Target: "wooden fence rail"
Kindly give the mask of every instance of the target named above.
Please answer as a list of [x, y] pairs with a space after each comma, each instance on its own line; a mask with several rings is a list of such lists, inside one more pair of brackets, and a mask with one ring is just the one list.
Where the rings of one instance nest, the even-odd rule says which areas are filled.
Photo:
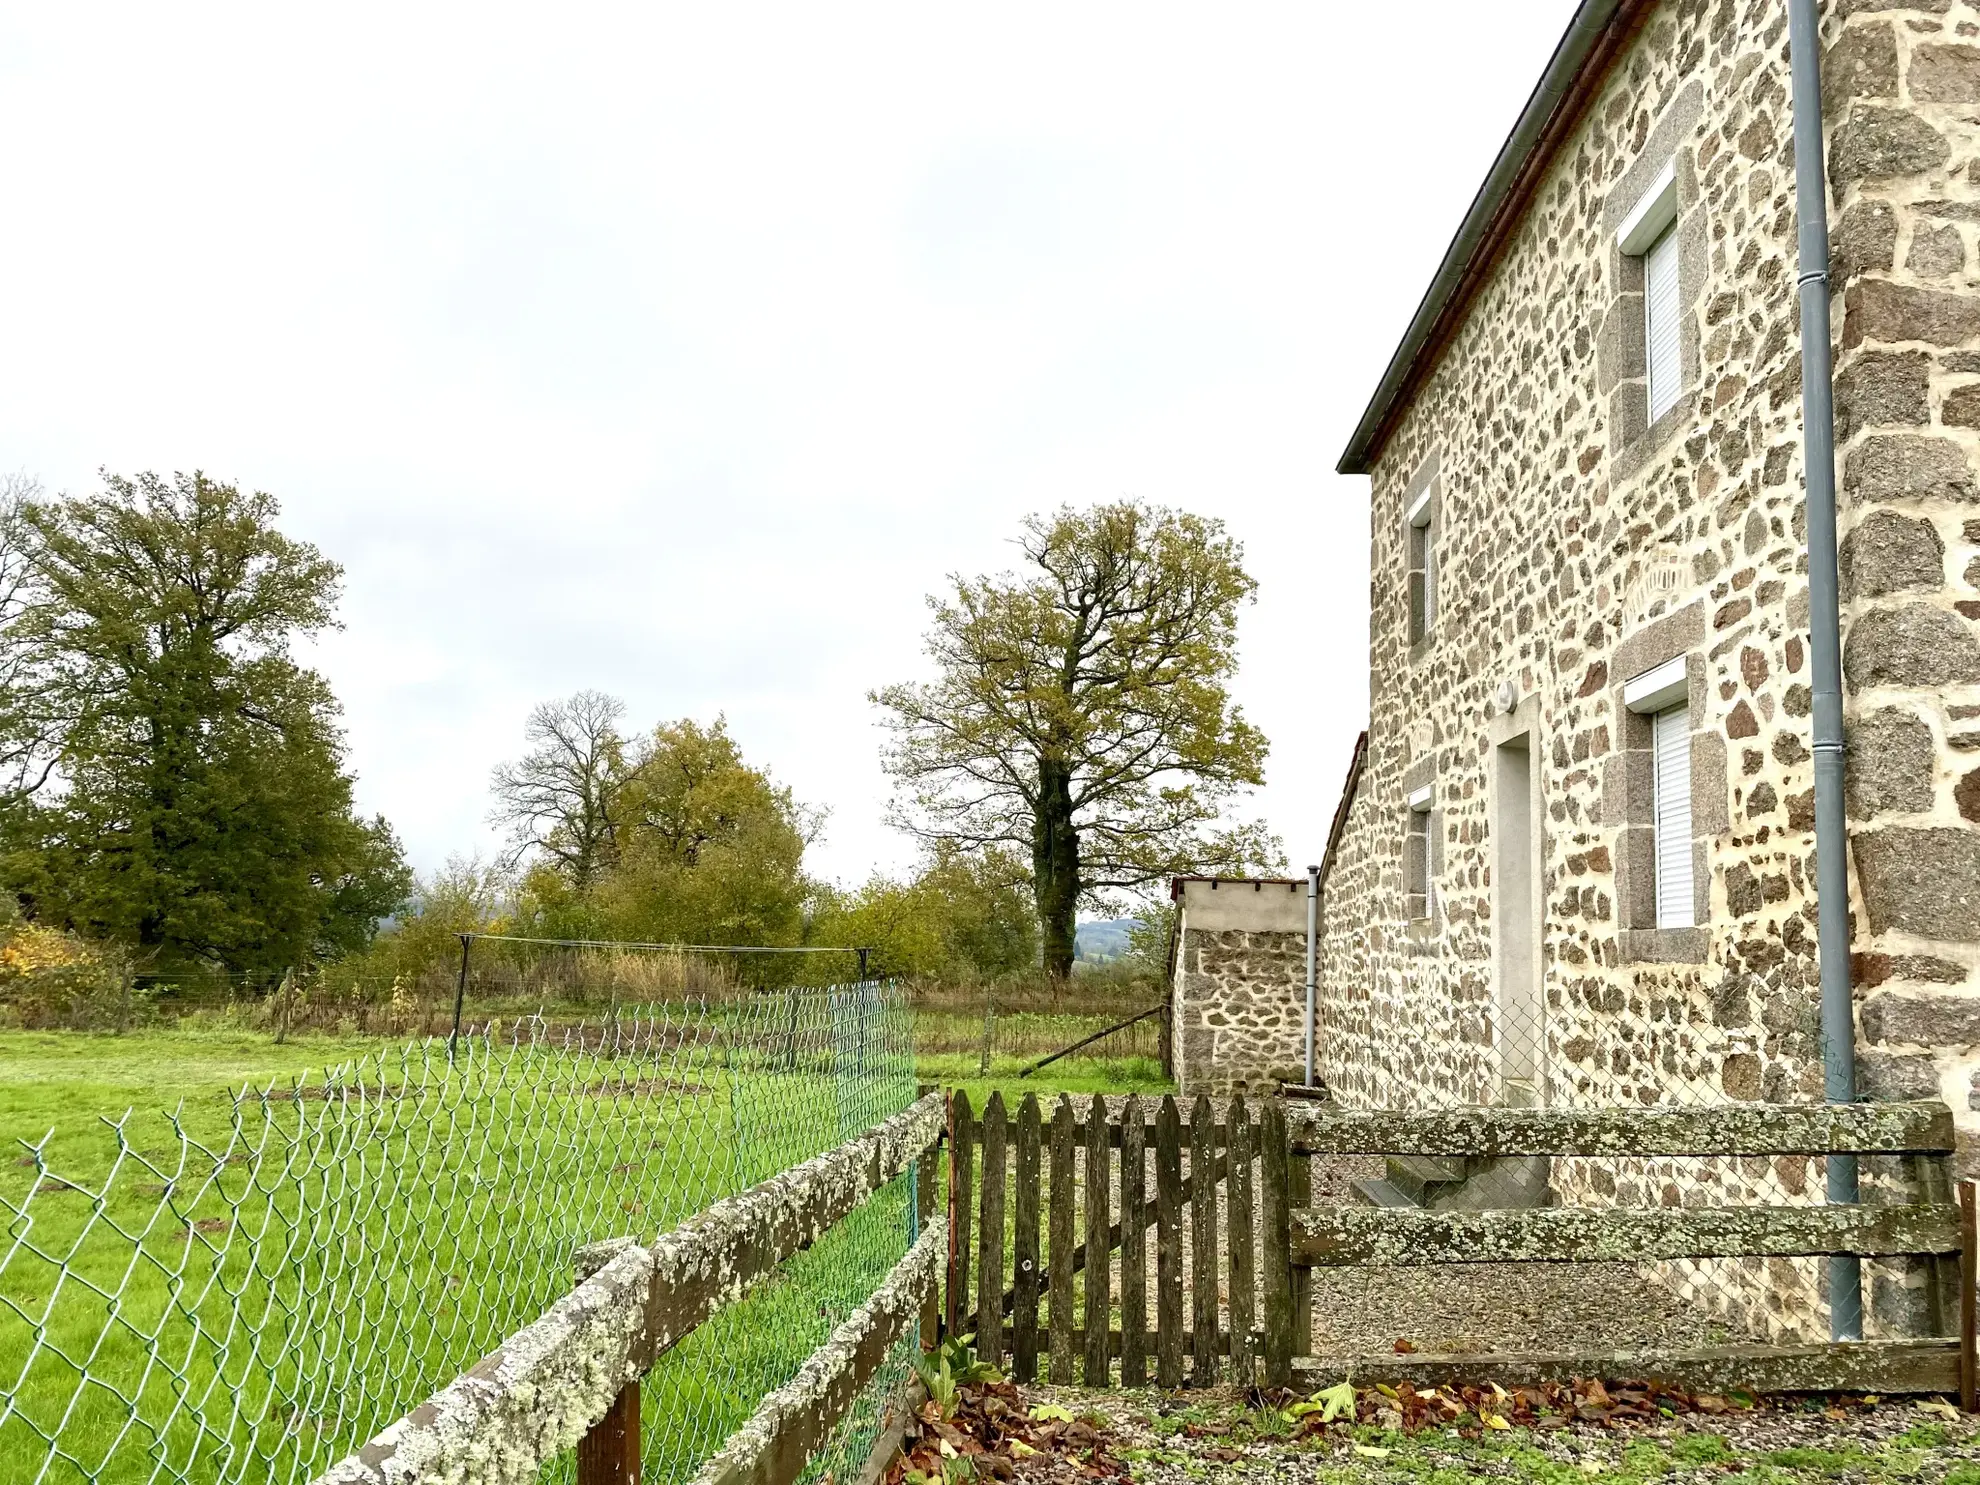
[[[956, 1159], [950, 1193], [952, 1228], [962, 1236], [949, 1276], [947, 1322], [1018, 1379], [1107, 1385], [1164, 1386], [1337, 1381], [1340, 1364], [1308, 1358], [1314, 1273], [1349, 1265], [1411, 1266], [1514, 1262], [1655, 1264], [1675, 1260], [1849, 1254], [1924, 1264], [1931, 1328], [1952, 1329], [1955, 1292], [1964, 1341], [1926, 1337], [1820, 1346], [1732, 1346], [1673, 1353], [1358, 1358], [1357, 1377], [1445, 1383], [1570, 1375], [1647, 1376], [1712, 1387], [1743, 1371], [1753, 1386], [1975, 1391], [1975, 1225], [1970, 1187], [1955, 1206], [1945, 1162], [1953, 1146], [1951, 1112], [1938, 1103], [1661, 1110], [1460, 1109], [1424, 1114], [1348, 1111], [1272, 1098], [1215, 1109], [1207, 1099], [1056, 1100], [1049, 1113], [1029, 1094], [1012, 1116], [997, 1094], [979, 1115], [956, 1093], [949, 1112]], [[1310, 1207], [1309, 1157], [1320, 1154], [1586, 1158], [1818, 1156], [1837, 1153], [1904, 1157], [1912, 1194], [1883, 1205], [1627, 1209], [1577, 1206], [1483, 1211]], [[1952, 1278], [1955, 1254], [1968, 1278]]]

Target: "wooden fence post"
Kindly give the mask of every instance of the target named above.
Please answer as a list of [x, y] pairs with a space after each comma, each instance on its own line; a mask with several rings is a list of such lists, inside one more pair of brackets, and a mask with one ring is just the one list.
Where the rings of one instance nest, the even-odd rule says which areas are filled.
[[1969, 1180], [1960, 1183], [1958, 1194], [1961, 1217], [1961, 1249], [1959, 1266], [1960, 1378], [1961, 1406], [1968, 1414], [1980, 1409], [1980, 1377], [1975, 1376], [1980, 1369], [1976, 1362], [1976, 1315], [1976, 1284], [1980, 1282], [1980, 1222], [1976, 1213], [1976, 1183]]
[[1215, 1386], [1218, 1380], [1219, 1293], [1216, 1123], [1208, 1095], [1199, 1092], [1192, 1106], [1190, 1135], [1192, 1300], [1192, 1384], [1199, 1387]]
[[1183, 1331], [1181, 1254], [1181, 1140], [1180, 1117], [1173, 1095], [1165, 1095], [1156, 1121], [1157, 1277], [1157, 1384], [1165, 1388], [1181, 1387], [1183, 1379]]
[[1293, 1331], [1288, 1132], [1283, 1101], [1275, 1098], [1265, 1103], [1258, 1133], [1261, 1195], [1261, 1282], [1263, 1306], [1265, 1382], [1270, 1388], [1290, 1385]]
[[966, 1332], [969, 1313], [968, 1281], [970, 1262], [971, 1211], [972, 1202], [971, 1149], [972, 1122], [968, 1095], [959, 1089], [951, 1097], [950, 1162], [950, 1260], [947, 1281], [948, 1331], [953, 1336]]
[[1000, 1092], [992, 1091], [982, 1120], [981, 1213], [977, 1271], [976, 1348], [980, 1359], [1001, 1370], [1003, 1350], [1002, 1333], [1003, 1254], [1007, 1132], [1005, 1106]]
[[1084, 1312], [1086, 1331], [1083, 1373], [1086, 1387], [1107, 1388], [1110, 1377], [1109, 1336], [1112, 1306], [1110, 1288], [1111, 1219], [1109, 1203], [1110, 1185], [1110, 1140], [1105, 1097], [1095, 1093], [1089, 1106], [1085, 1146], [1085, 1243], [1086, 1247]]
[[1230, 1346], [1233, 1380], [1241, 1388], [1249, 1388], [1256, 1383], [1256, 1365], [1253, 1351], [1254, 1301], [1254, 1240], [1251, 1125], [1247, 1106], [1241, 1093], [1232, 1100], [1227, 1115], [1228, 1240], [1230, 1280]]
[[[918, 1158], [916, 1171], [917, 1235], [926, 1228], [933, 1216], [936, 1187], [939, 1180], [939, 1142], [931, 1142]], [[924, 1349], [933, 1349], [939, 1344], [942, 1319], [942, 1298], [939, 1286], [931, 1286], [923, 1303], [920, 1326], [920, 1341]]]
[[604, 1416], [580, 1439], [576, 1453], [576, 1485], [638, 1485], [641, 1476], [640, 1381], [635, 1379], [624, 1386]]
[[1073, 1341], [1074, 1155], [1076, 1118], [1069, 1097], [1062, 1092], [1055, 1110], [1050, 1135], [1049, 1250], [1048, 1260], [1050, 1381], [1059, 1386], [1075, 1382]]
[[[1310, 1353], [1312, 1332], [1312, 1269], [1305, 1267], [1294, 1267], [1291, 1271], [1291, 1309], [1293, 1356], [1301, 1356]], [[1289, 1224], [1291, 1212], [1310, 1208], [1312, 1203], [1311, 1156], [1292, 1152], [1288, 1144], [1288, 1192]]]
[[1147, 1381], [1146, 1333], [1146, 1269], [1144, 1208], [1145, 1204], [1145, 1132], [1143, 1107], [1139, 1098], [1131, 1093], [1125, 1103], [1122, 1116], [1120, 1193], [1121, 1197], [1121, 1379], [1124, 1387], [1142, 1387]]
[[1018, 1112], [1013, 1270], [1013, 1375], [1019, 1382], [1032, 1382], [1037, 1376], [1039, 1277], [1039, 1216], [1041, 1115], [1036, 1094], [1027, 1093]]

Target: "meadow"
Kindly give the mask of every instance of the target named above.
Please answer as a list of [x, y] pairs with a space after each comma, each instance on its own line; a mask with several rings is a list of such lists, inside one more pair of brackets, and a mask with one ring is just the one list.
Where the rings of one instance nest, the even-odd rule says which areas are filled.
[[[1105, 1015], [1024, 1012], [982, 1076], [981, 1048], [910, 1055], [910, 1036], [953, 1046], [968, 1012], [907, 1008], [902, 1000], [808, 991], [742, 999], [706, 1015], [677, 1005], [619, 1017], [612, 1040], [539, 1027], [536, 1039], [470, 1035], [450, 1062], [445, 1036], [409, 1044], [338, 1032], [288, 1037], [198, 1017], [127, 1034], [0, 1031], [0, 1196], [10, 1242], [0, 1257], [0, 1479], [51, 1480], [305, 1480], [490, 1350], [569, 1288], [574, 1247], [606, 1236], [650, 1235], [903, 1107], [918, 1081], [968, 1087], [971, 1097], [1166, 1088], [1153, 1056], [1078, 1057], [1019, 1079], [1038, 1054], [1108, 1023]], [[911, 1196], [903, 1180], [664, 1360], [644, 1388], [650, 1479], [682, 1478], [867, 1295], [906, 1247]]]
[[[313, 1037], [274, 1047], [266, 1036], [184, 1029], [115, 1035], [0, 1034], [0, 1197], [10, 1240], [0, 1259], [0, 1479], [65, 1481], [306, 1479], [489, 1351], [571, 1286], [573, 1248], [601, 1237], [650, 1235], [889, 1114], [913, 1098], [914, 1076], [898, 1001], [823, 992], [723, 1008], [713, 1020], [672, 1009], [651, 1020], [625, 1018], [610, 1043], [467, 1037], [451, 1060], [444, 1039], [398, 1048]], [[910, 1195], [900, 1182], [656, 1369], [645, 1390], [653, 1479], [684, 1475], [857, 1304], [905, 1249]]]

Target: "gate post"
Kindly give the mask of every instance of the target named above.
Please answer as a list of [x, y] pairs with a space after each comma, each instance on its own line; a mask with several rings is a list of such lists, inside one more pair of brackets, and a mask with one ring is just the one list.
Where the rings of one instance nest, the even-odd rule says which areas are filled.
[[1274, 1097], [1264, 1105], [1259, 1136], [1259, 1154], [1261, 1194], [1261, 1281], [1264, 1328], [1264, 1371], [1266, 1386], [1279, 1387], [1290, 1385], [1294, 1327], [1292, 1258], [1290, 1239], [1290, 1153], [1284, 1098]]

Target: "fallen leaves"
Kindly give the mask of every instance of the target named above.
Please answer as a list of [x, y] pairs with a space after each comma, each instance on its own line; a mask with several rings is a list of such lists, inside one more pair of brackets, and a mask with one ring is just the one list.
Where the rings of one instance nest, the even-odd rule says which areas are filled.
[[1311, 1435], [1337, 1422], [1394, 1428], [1407, 1433], [1427, 1428], [1452, 1429], [1471, 1436], [1521, 1427], [1545, 1431], [1562, 1428], [1575, 1421], [1614, 1425], [1694, 1413], [1714, 1415], [1754, 1408], [1757, 1400], [1745, 1393], [1691, 1395], [1659, 1384], [1632, 1381], [1607, 1384], [1598, 1378], [1566, 1382], [1507, 1387], [1495, 1382], [1484, 1387], [1450, 1386], [1418, 1390], [1408, 1382], [1356, 1388], [1350, 1380], [1280, 1405], [1283, 1418]]
[[1021, 1475], [1041, 1479], [1128, 1482], [1128, 1467], [1113, 1455], [1113, 1435], [1096, 1419], [1077, 1416], [1067, 1407], [1046, 1402], [1027, 1409], [1016, 1387], [1008, 1381], [983, 1379], [957, 1385], [948, 1415], [932, 1400], [909, 1423], [900, 1452], [884, 1476], [887, 1485], [944, 1485], [964, 1479], [1010, 1481]]

